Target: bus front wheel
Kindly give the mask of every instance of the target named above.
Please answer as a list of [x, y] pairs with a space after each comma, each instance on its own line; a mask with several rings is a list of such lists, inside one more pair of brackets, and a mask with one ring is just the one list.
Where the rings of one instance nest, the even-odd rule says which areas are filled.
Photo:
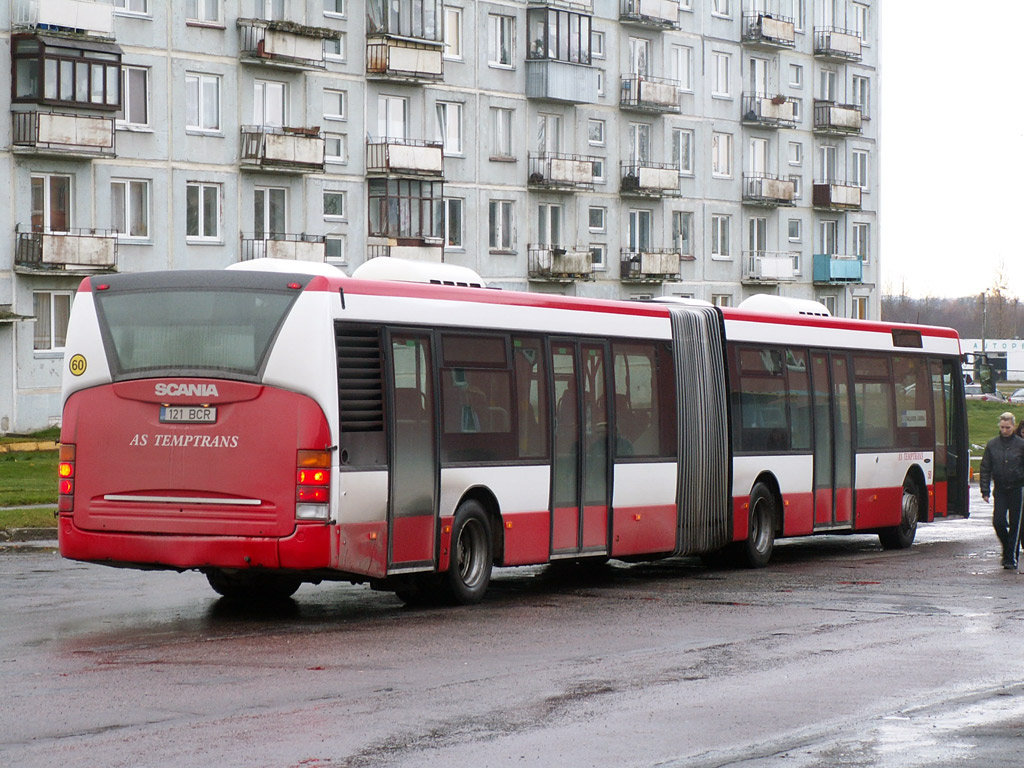
[[915, 538], [922, 507], [921, 494], [915, 481], [907, 476], [903, 485], [901, 519], [898, 525], [880, 530], [878, 534], [881, 545], [885, 550], [905, 549], [911, 546]]
[[451, 540], [451, 561], [445, 577], [446, 592], [453, 603], [464, 605], [478, 603], [483, 597], [489, 584], [493, 561], [493, 541], [490, 520], [482, 505], [473, 499], [463, 503], [457, 510], [453, 524]]

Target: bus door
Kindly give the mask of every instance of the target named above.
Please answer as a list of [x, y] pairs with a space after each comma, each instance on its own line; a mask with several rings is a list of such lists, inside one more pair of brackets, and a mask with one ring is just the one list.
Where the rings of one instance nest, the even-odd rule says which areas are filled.
[[929, 362], [932, 385], [933, 409], [935, 432], [933, 515], [938, 517], [953, 514], [964, 515], [968, 512], [965, 490], [968, 486], [968, 457], [963, 433], [966, 416], [956, 404], [964, 402], [957, 392], [958, 383], [963, 379], [956, 361], [932, 359]]
[[388, 536], [389, 573], [433, 569], [438, 535], [437, 503], [439, 475], [435, 421], [436, 415], [432, 349], [430, 333], [393, 331], [390, 336], [390, 392], [393, 417], [390, 421]]
[[845, 355], [811, 352], [812, 367], [814, 458], [814, 524], [816, 529], [845, 528], [852, 526], [853, 508], [853, 466], [854, 458], [848, 359]]
[[552, 488], [552, 534], [551, 553], [553, 558], [607, 553], [609, 528], [609, 399], [607, 395], [607, 353], [604, 344], [557, 340], [551, 342], [551, 367], [554, 384], [555, 419]]

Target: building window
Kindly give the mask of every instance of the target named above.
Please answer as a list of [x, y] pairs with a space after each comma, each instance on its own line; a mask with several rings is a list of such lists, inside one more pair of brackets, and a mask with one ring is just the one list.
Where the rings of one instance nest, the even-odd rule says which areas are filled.
[[220, 235], [221, 201], [221, 188], [219, 184], [207, 184], [195, 182], [189, 182], [186, 188], [186, 236], [188, 240], [203, 241], [219, 241]]
[[73, 295], [71, 292], [35, 292], [33, 296], [33, 310], [35, 318], [33, 350], [42, 351], [58, 351], [64, 349]]
[[444, 58], [458, 60], [463, 59], [462, 36], [462, 10], [458, 8], [444, 7], [444, 24], [443, 37], [444, 47]]
[[819, 98], [824, 101], [833, 102], [836, 100], [836, 91], [837, 75], [835, 70], [823, 68], [819, 74]]
[[588, 227], [590, 232], [606, 232], [606, 216], [607, 208], [599, 206], [591, 206], [588, 210]]
[[286, 0], [253, 0], [256, 17], [266, 20], [284, 20]]
[[511, 251], [514, 246], [513, 217], [513, 202], [508, 200], [490, 200], [489, 205], [489, 249], [496, 251]]
[[856, 296], [852, 298], [852, 318], [864, 320], [868, 319], [868, 314], [867, 310], [868, 306], [868, 297], [864, 296]]
[[790, 64], [789, 69], [790, 79], [790, 86], [796, 88], [803, 88], [803, 65]]
[[347, 238], [342, 235], [330, 235], [325, 237], [325, 260], [332, 263], [345, 263], [347, 260]]
[[822, 220], [820, 223], [820, 254], [836, 255], [838, 252], [838, 224], [836, 220]]
[[561, 205], [543, 203], [538, 205], [538, 243], [556, 246], [562, 245], [561, 229], [562, 217], [563, 210]]
[[852, 173], [852, 183], [866, 191], [869, 184], [869, 155], [867, 151], [859, 150], [853, 150], [851, 155]]
[[793, 195], [795, 200], [801, 199], [802, 195], [802, 177], [799, 175], [790, 175], [787, 179], [793, 183], [794, 190]]
[[255, 80], [254, 85], [253, 112], [253, 123], [258, 126], [267, 127], [282, 127], [286, 124], [287, 86], [282, 82]]
[[687, 46], [674, 45], [671, 50], [672, 77], [678, 82], [678, 89], [685, 91], [692, 91], [692, 69], [693, 49]]
[[556, 60], [591, 65], [591, 49], [592, 41], [591, 16], [552, 8], [532, 8], [527, 10], [527, 22], [530, 39], [528, 58]]
[[348, 162], [347, 134], [324, 133], [325, 145], [325, 162], [344, 164]]
[[681, 175], [693, 175], [693, 131], [689, 129], [672, 129], [672, 163]]
[[346, 120], [346, 103], [347, 95], [346, 91], [329, 89], [324, 89], [324, 119], [331, 120]]
[[712, 175], [716, 177], [727, 178], [732, 176], [732, 134], [720, 133], [715, 132], [712, 136]]
[[591, 243], [589, 248], [593, 269], [599, 271], [604, 271], [606, 268], [606, 253], [607, 247], [605, 244]]
[[797, 166], [801, 165], [803, 161], [803, 145], [799, 142], [788, 142], [788, 164]]
[[457, 198], [445, 198], [445, 248], [462, 249], [464, 244], [463, 235], [463, 220], [464, 200]]
[[732, 294], [712, 294], [711, 300], [713, 305], [720, 307], [732, 307]]
[[323, 216], [325, 220], [343, 220], [346, 216], [346, 193], [343, 191], [323, 190]]
[[820, 297], [820, 302], [824, 304], [829, 313], [833, 316], [838, 316], [838, 301], [836, 295], [826, 295]]
[[220, 4], [221, 0], [187, 0], [186, 5], [186, 19], [189, 21], [195, 21], [203, 23], [215, 24], [220, 23]]
[[16, 36], [11, 39], [14, 84], [12, 101], [89, 107], [110, 110], [118, 109], [121, 102], [121, 53], [110, 50], [109, 45], [76, 39], [73, 47], [53, 44], [59, 39], [40, 36]]
[[328, 16], [344, 16], [345, 12], [345, 0], [324, 0], [324, 14]]
[[592, 31], [591, 40], [591, 49], [592, 57], [595, 58], [604, 59], [606, 55], [605, 50], [605, 34], [602, 32]]
[[122, 107], [116, 114], [116, 119], [122, 124], [145, 126], [149, 124], [148, 116], [149, 112], [149, 67], [143, 67], [127, 66], [122, 68], [122, 91], [123, 103]]
[[515, 17], [496, 14], [489, 14], [488, 19], [488, 60], [490, 65], [494, 66], [511, 68], [513, 65]]
[[114, 0], [113, 5], [115, 9], [126, 13], [146, 15], [149, 13], [149, 0]]
[[605, 177], [605, 164], [603, 159], [599, 158], [594, 158], [592, 162], [592, 176], [594, 184], [604, 184], [606, 180]]
[[186, 128], [190, 130], [205, 131], [220, 131], [220, 100], [221, 78], [215, 75], [195, 73], [186, 73]]
[[692, 236], [692, 225], [693, 213], [684, 211], [672, 211], [672, 237], [673, 247], [680, 256], [684, 258], [692, 258], [694, 254]]
[[437, 42], [442, 41], [441, 31], [439, 22], [441, 17], [441, 0], [366, 0], [366, 29], [368, 34], [388, 34]]
[[730, 0], [712, 0], [712, 15], [727, 17], [730, 15]]
[[606, 124], [604, 120], [594, 119], [588, 119], [588, 143], [593, 146], [604, 146], [606, 141], [605, 136], [605, 130]]
[[337, 61], [344, 61], [346, 56], [346, 38], [344, 33], [339, 33], [337, 37], [327, 38], [323, 39], [323, 50], [325, 58]]
[[436, 102], [437, 128], [438, 139], [443, 145], [444, 155], [459, 155], [463, 154], [462, 135], [462, 104], [450, 102]]
[[725, 259], [730, 258], [730, 216], [726, 215], [713, 214], [711, 217], [711, 252], [712, 258]]
[[870, 223], [854, 223], [852, 226], [853, 248], [854, 255], [866, 264], [870, 259]]
[[788, 219], [788, 238], [789, 242], [798, 243], [802, 241], [802, 220], [798, 219]]
[[853, 76], [852, 79], [853, 104], [859, 107], [863, 118], [869, 117], [870, 97], [870, 79], [862, 76]]
[[820, 179], [823, 183], [835, 183], [838, 179], [838, 167], [837, 163], [838, 155], [837, 147], [833, 145], [823, 145], [819, 147]]
[[72, 213], [71, 177], [59, 175], [40, 175], [31, 177], [31, 224], [33, 232], [66, 232], [70, 230]]
[[369, 225], [369, 235], [374, 236], [442, 240], [444, 211], [441, 181], [390, 178], [392, 179], [368, 179]]
[[253, 194], [254, 232], [255, 239], [269, 239], [283, 235], [287, 232], [287, 192], [285, 188], [256, 187]]
[[493, 156], [501, 158], [514, 158], [512, 125], [513, 109], [493, 107], [491, 111], [492, 119], [492, 140], [493, 144], [492, 151]]
[[731, 97], [730, 69], [730, 55], [722, 52], [713, 52], [713, 84], [712, 95], [716, 97]]
[[149, 238], [149, 180], [111, 180], [111, 228], [123, 238]]
[[860, 38], [862, 42], [868, 41], [868, 7], [858, 3], [852, 3], [852, 27], [851, 32]]

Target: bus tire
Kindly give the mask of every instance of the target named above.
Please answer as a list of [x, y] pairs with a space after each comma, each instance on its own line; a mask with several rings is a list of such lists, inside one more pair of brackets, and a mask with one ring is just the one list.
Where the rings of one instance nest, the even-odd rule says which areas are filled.
[[452, 529], [450, 564], [444, 578], [445, 591], [451, 602], [460, 605], [477, 604], [483, 597], [489, 584], [493, 562], [493, 540], [490, 520], [482, 505], [474, 500], [467, 500], [457, 509]]
[[882, 548], [886, 550], [908, 549], [914, 541], [922, 507], [922, 501], [921, 492], [916, 482], [909, 476], [904, 480], [903, 487], [900, 524], [879, 530], [878, 535]]
[[273, 602], [288, 599], [296, 592], [302, 582], [299, 578], [287, 575], [261, 572], [235, 571], [219, 569], [210, 569], [205, 572], [208, 582], [215, 592], [228, 599], [249, 602]]
[[767, 565], [773, 552], [777, 517], [775, 498], [770, 489], [763, 482], [754, 484], [750, 497], [748, 534], [740, 552], [743, 564], [750, 568], [762, 568]]

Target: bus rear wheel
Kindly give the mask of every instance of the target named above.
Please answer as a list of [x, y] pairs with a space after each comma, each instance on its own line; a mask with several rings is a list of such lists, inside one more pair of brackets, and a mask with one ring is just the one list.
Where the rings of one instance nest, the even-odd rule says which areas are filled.
[[250, 602], [272, 602], [284, 600], [291, 597], [301, 585], [302, 581], [296, 577], [273, 573], [241, 571], [218, 569], [210, 569], [204, 572], [210, 585], [218, 594], [229, 599]]
[[746, 541], [742, 542], [739, 554], [744, 565], [751, 568], [761, 568], [766, 566], [770, 560], [774, 546], [776, 519], [776, 507], [774, 495], [765, 484], [759, 482], [753, 488], [750, 497], [750, 509], [748, 533]]
[[483, 597], [489, 584], [493, 562], [493, 542], [490, 519], [480, 503], [470, 499], [459, 506], [454, 519], [451, 541], [451, 562], [444, 578], [445, 591], [451, 602], [462, 605], [478, 603]]
[[906, 549], [910, 547], [914, 541], [922, 507], [921, 493], [915, 481], [909, 477], [904, 480], [902, 498], [901, 519], [898, 525], [880, 530], [878, 534], [882, 548], [887, 550]]

